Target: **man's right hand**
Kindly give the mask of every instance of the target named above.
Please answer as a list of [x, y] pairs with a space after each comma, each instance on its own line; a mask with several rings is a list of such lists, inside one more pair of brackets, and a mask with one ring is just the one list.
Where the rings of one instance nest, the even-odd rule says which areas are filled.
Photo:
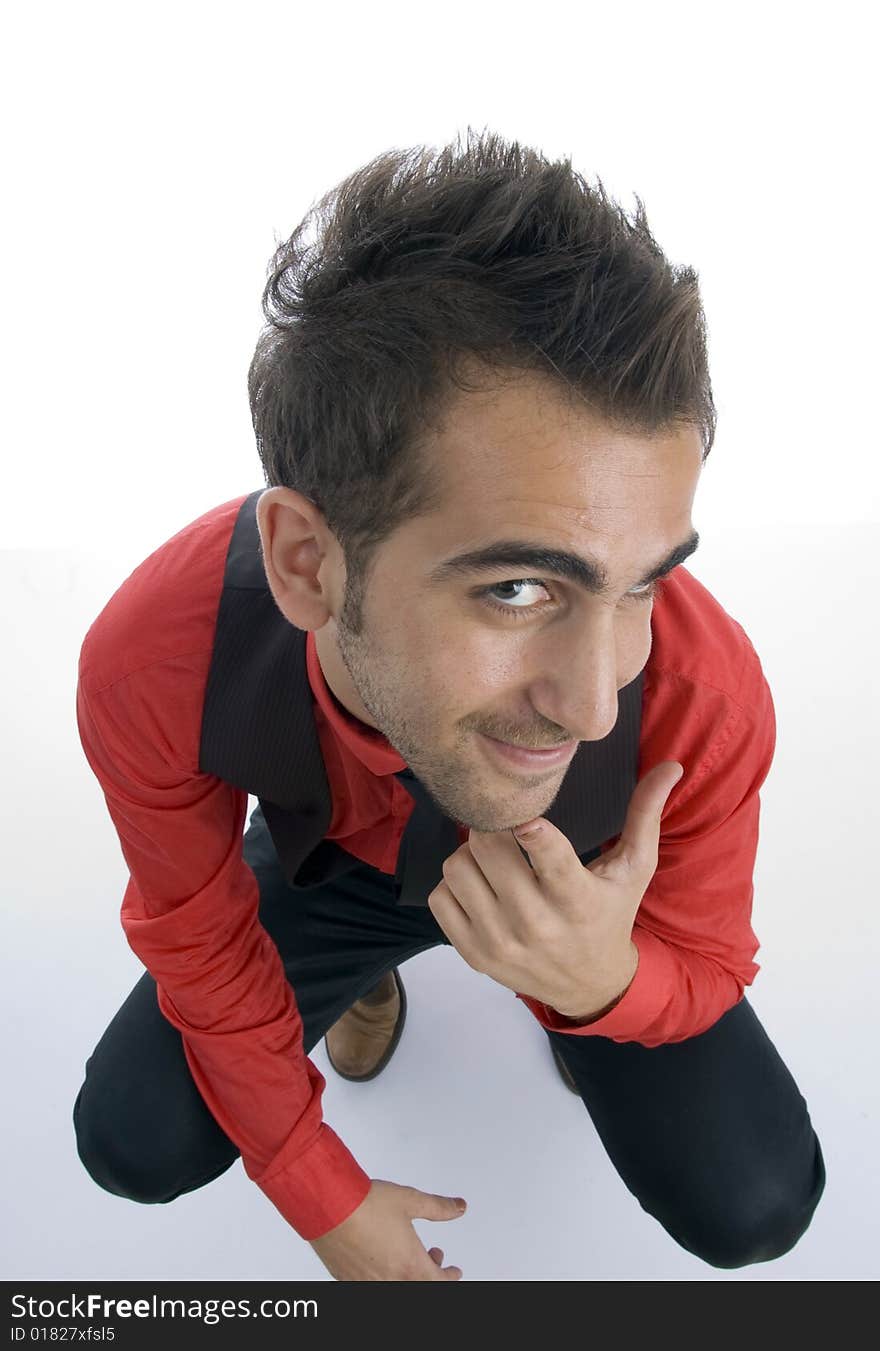
[[462, 1270], [454, 1266], [442, 1267], [443, 1253], [440, 1248], [425, 1249], [412, 1224], [414, 1217], [437, 1221], [454, 1219], [463, 1214], [466, 1207], [463, 1200], [429, 1193], [374, 1178], [366, 1197], [347, 1219], [323, 1236], [309, 1242], [335, 1280], [354, 1281], [429, 1281], [462, 1279]]

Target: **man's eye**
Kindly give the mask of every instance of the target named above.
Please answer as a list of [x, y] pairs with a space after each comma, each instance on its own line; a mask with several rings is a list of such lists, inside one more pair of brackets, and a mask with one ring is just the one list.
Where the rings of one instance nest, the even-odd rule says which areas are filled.
[[[501, 603], [495, 598], [497, 594], [511, 588], [536, 587], [548, 593], [548, 587], [540, 579], [526, 578], [509, 580], [479, 589], [475, 594], [487, 607], [497, 612], [516, 619], [527, 617], [543, 607], [532, 604], [528, 605], [515, 605]], [[658, 580], [644, 585], [644, 589], [627, 593], [623, 600], [638, 603], [648, 602], [656, 598], [662, 588], [662, 583]], [[519, 599], [508, 595], [507, 600]]]

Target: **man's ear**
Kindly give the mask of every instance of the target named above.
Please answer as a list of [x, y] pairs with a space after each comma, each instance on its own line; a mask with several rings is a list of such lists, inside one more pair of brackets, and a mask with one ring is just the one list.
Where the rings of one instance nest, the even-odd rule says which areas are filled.
[[296, 490], [277, 486], [266, 489], [257, 502], [256, 513], [264, 568], [268, 583], [280, 612], [295, 626], [308, 630], [320, 630], [341, 603], [342, 589], [337, 580], [341, 552], [320, 511], [310, 500]]

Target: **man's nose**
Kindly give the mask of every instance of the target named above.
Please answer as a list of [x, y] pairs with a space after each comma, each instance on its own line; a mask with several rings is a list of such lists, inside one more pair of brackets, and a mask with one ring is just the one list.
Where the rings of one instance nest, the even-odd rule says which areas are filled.
[[619, 716], [617, 652], [614, 643], [606, 641], [599, 645], [595, 642], [581, 644], [578, 650], [560, 649], [556, 655], [552, 671], [532, 688], [532, 702], [545, 718], [568, 732], [572, 739], [587, 741], [601, 740], [613, 730]]

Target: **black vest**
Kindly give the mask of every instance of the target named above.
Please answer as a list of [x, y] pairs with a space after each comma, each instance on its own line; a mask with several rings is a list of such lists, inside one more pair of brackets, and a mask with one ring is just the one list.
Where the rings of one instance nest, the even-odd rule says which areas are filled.
[[[295, 889], [309, 888], [364, 864], [335, 842], [324, 838], [332, 818], [332, 801], [313, 713], [313, 698], [306, 667], [306, 631], [293, 626], [279, 611], [265, 574], [255, 510], [264, 488], [253, 491], [241, 505], [229, 545], [202, 716], [199, 768], [257, 797], [287, 881]], [[622, 832], [629, 801], [637, 782], [641, 722], [643, 671], [618, 693], [619, 714], [613, 730], [600, 741], [580, 742], [553, 805], [543, 814], [570, 839], [583, 864], [598, 856], [602, 844]]]

